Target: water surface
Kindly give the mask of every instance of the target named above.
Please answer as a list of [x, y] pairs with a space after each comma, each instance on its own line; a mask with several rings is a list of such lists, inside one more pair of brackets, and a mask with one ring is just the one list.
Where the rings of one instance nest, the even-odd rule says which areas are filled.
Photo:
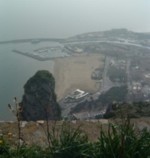
[[47, 46], [51, 46], [51, 43], [45, 42], [46, 43], [33, 44], [29, 43], [11, 44], [1, 44], [0, 47], [0, 120], [10, 120], [15, 119], [15, 118], [8, 109], [7, 105], [9, 103], [13, 104], [13, 98], [16, 97], [20, 100], [21, 100], [23, 93], [23, 87], [27, 80], [37, 72], [37, 70], [48, 70], [51, 72], [53, 71], [53, 67], [54, 63], [52, 60], [46, 61], [39, 61], [32, 58], [27, 57], [20, 54], [17, 54], [11, 51], [14, 49], [17, 49], [25, 51], [30, 51], [34, 48], [35, 49], [41, 47]]

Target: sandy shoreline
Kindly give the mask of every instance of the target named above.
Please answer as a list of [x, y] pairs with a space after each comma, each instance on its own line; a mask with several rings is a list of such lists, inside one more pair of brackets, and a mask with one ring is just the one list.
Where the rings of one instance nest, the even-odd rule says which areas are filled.
[[55, 89], [57, 96], [58, 100], [65, 96], [70, 92], [78, 88], [89, 92], [93, 92], [97, 91], [99, 87], [99, 83], [91, 79], [91, 75], [95, 68], [103, 67], [103, 61], [104, 57], [100, 54], [92, 54], [90, 55], [83, 55], [73, 56], [65, 58], [58, 58], [54, 60], [54, 70], [53, 74], [55, 78], [56, 83], [56, 87]]

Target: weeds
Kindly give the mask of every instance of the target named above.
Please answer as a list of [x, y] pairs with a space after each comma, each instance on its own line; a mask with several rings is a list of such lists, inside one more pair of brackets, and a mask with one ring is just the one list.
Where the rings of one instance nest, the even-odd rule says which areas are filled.
[[[51, 133], [50, 131], [50, 135], [51, 147], [50, 148], [51, 156], [55, 158], [64, 158], [68, 157], [77, 158], [83, 157], [81, 158], [87, 157], [87, 152], [89, 145], [87, 136], [80, 130], [80, 127], [76, 128], [78, 129], [73, 129], [70, 124], [64, 123], [61, 128], [60, 131], [55, 131], [58, 130], [54, 127], [53, 126]], [[58, 134], [56, 136], [56, 133], [60, 133]]]
[[6, 141], [3, 136], [0, 136], [0, 155], [4, 156], [8, 156], [9, 155], [9, 151], [10, 147], [8, 143]]
[[18, 144], [17, 148], [19, 149], [21, 147], [22, 143], [21, 142], [23, 141], [21, 127], [21, 120], [20, 116], [21, 108], [18, 101], [16, 97], [14, 99], [14, 104], [16, 105], [13, 106], [9, 104], [8, 105], [8, 106], [11, 111], [15, 116], [17, 121], [18, 136]]
[[150, 156], [150, 131], [149, 133], [146, 129], [137, 133], [135, 130], [133, 125], [131, 124], [129, 119], [124, 120], [121, 124], [109, 124], [107, 132], [104, 132], [104, 130], [102, 128], [100, 132], [100, 138], [99, 136], [98, 141], [95, 146], [96, 148], [95, 152], [98, 154], [94, 157], [108, 158], [106, 157], [113, 158], [148, 158], [146, 157]]
[[8, 143], [6, 138], [6, 141], [2, 135], [0, 138], [0, 158], [42, 158], [99, 158], [148, 158], [150, 155], [150, 132], [146, 129], [141, 131], [137, 131], [132, 124], [129, 119], [125, 119], [120, 122], [110, 123], [104, 131], [103, 126], [100, 127], [100, 134], [96, 142], [90, 142], [86, 134], [82, 131], [80, 127], [74, 128], [71, 123], [65, 122], [59, 126], [56, 122], [48, 131], [47, 139], [49, 139], [49, 143], [47, 148], [43, 148], [39, 146], [32, 146], [22, 145], [19, 149], [15, 148]]

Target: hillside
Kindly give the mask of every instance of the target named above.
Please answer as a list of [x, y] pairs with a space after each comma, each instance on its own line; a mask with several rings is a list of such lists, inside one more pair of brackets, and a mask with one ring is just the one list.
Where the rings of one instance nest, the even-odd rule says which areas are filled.
[[132, 42], [136, 42], [135, 41], [139, 43], [139, 44], [143, 44], [149, 46], [150, 42], [149, 44], [150, 37], [150, 33], [141, 33], [130, 31], [126, 29], [112, 29], [112, 30], [96, 32], [93, 32], [81, 34], [68, 38], [67, 41], [77, 41], [75, 40], [85, 41], [92, 40], [90, 41], [106, 40], [115, 41], [117, 40], [121, 42], [124, 40], [128, 40]]

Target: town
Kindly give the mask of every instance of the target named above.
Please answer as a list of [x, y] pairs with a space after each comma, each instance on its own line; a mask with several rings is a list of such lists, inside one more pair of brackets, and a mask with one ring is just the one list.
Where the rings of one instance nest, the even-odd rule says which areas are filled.
[[[70, 117], [75, 116], [79, 119], [92, 118], [98, 117], [103, 117], [107, 109], [108, 105], [107, 101], [104, 103], [100, 101], [104, 94], [106, 94], [114, 88], [120, 88], [123, 92], [124, 98], [113, 99], [110, 101], [119, 101], [134, 102], [143, 101], [150, 102], [150, 70], [149, 66], [150, 62], [150, 38], [149, 34], [139, 33], [132, 32], [125, 29], [113, 29], [113, 30], [101, 32], [89, 33], [79, 35], [62, 40], [58, 42], [53, 46], [45, 47], [41, 47], [34, 49], [30, 52], [24, 52], [20, 50], [13, 50], [13, 52], [28, 56], [41, 61], [50, 60], [58, 57], [79, 56], [83, 54], [87, 55], [90, 54], [101, 54], [105, 57], [103, 58], [104, 66], [102, 67], [97, 67], [91, 74], [91, 79], [96, 81], [100, 86], [96, 93], [92, 93], [78, 87], [72, 92], [60, 100], [59, 99], [59, 103], [62, 109], [62, 113], [63, 117]], [[85, 104], [85, 105], [92, 101], [99, 102], [98, 108], [89, 108], [79, 105]], [[36, 45], [37, 43], [30, 40], [31, 44]], [[127, 87], [127, 91], [123, 90], [126, 89], [121, 87]], [[38, 41], [38, 43], [43, 41]]]

